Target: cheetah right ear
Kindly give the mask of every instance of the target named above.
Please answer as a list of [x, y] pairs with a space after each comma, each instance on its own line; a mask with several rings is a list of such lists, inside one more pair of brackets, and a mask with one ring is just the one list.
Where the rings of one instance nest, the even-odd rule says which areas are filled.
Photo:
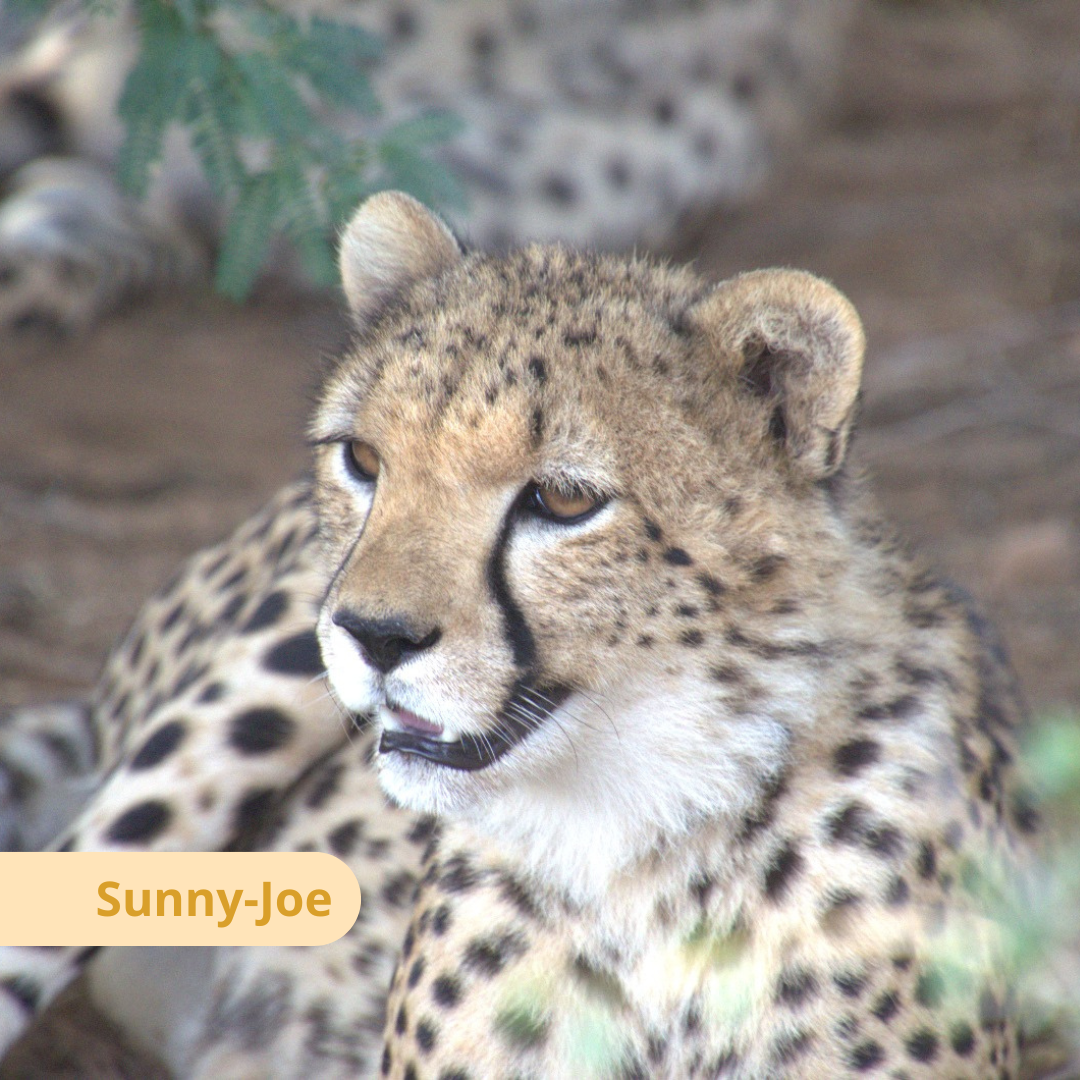
[[723, 283], [688, 313], [690, 320], [713, 344], [733, 375], [748, 405], [754, 402], [761, 417], [763, 435], [780, 444], [793, 468], [807, 478], [820, 481], [836, 473], [844, 461], [853, 427], [860, 387], [866, 336], [853, 305], [833, 285], [806, 272], [785, 269], [748, 272]]
[[372, 322], [383, 310], [412, 285], [440, 274], [461, 260], [463, 253], [455, 236], [443, 222], [414, 198], [399, 192], [382, 192], [370, 197], [360, 205], [342, 234], [339, 252], [339, 269], [345, 296], [357, 326], [362, 329]]

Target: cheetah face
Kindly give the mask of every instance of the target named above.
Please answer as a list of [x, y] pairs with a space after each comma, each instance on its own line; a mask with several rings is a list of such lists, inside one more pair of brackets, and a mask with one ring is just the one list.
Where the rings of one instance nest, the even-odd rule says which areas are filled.
[[[717, 676], [727, 633], [741, 609], [775, 601], [775, 587], [764, 584], [810, 531], [824, 544], [822, 484], [842, 459], [858, 378], [862, 332], [844, 299], [808, 274], [751, 275], [715, 290], [688, 273], [534, 247], [504, 258], [463, 254], [443, 224], [406, 197], [384, 194], [363, 205], [344, 237], [341, 272], [360, 334], [355, 348], [327, 380], [312, 428], [322, 536], [331, 579], [317, 626], [332, 688], [349, 712], [373, 716], [380, 730], [377, 764], [384, 789], [396, 801], [424, 811], [478, 815], [537, 794], [584, 813], [615, 803], [630, 817], [677, 821], [750, 796], [747, 777], [774, 774], [785, 745], [784, 679], [766, 704], [736, 716]], [[749, 489], [769, 494], [752, 514], [738, 512]], [[837, 368], [826, 376], [805, 356], [815, 348]]]

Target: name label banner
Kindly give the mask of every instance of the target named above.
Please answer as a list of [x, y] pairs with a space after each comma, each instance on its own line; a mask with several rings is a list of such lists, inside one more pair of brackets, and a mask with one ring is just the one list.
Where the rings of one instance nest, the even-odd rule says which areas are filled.
[[0, 853], [0, 945], [60, 946], [133, 945], [323, 945], [342, 937], [353, 925], [361, 907], [360, 885], [344, 861], [323, 852], [216, 852], [184, 853], [138, 852]]

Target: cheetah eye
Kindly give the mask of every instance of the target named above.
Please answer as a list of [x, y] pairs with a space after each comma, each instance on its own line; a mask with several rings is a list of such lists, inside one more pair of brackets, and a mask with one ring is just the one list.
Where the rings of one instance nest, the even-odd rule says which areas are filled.
[[602, 507], [607, 500], [593, 492], [584, 488], [575, 488], [568, 490], [561, 490], [549, 484], [533, 482], [524, 490], [522, 504], [523, 509], [539, 517], [562, 524], [573, 524], [586, 519]]
[[370, 483], [375, 481], [380, 471], [380, 462], [377, 452], [368, 444], [358, 440], [349, 440], [344, 445], [345, 460], [350, 473], [358, 479], [365, 482]]

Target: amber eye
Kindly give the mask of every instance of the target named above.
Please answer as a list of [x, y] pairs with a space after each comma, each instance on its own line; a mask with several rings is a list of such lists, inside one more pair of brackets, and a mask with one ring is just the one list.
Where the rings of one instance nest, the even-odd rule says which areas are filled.
[[561, 490], [549, 484], [535, 483], [525, 490], [524, 508], [541, 517], [566, 524], [582, 520], [600, 508], [606, 501], [593, 492], [580, 488]]
[[345, 444], [345, 451], [346, 463], [350, 471], [358, 478], [367, 482], [374, 481], [378, 476], [380, 469], [379, 457], [373, 448], [367, 443], [357, 440], [351, 440]]

